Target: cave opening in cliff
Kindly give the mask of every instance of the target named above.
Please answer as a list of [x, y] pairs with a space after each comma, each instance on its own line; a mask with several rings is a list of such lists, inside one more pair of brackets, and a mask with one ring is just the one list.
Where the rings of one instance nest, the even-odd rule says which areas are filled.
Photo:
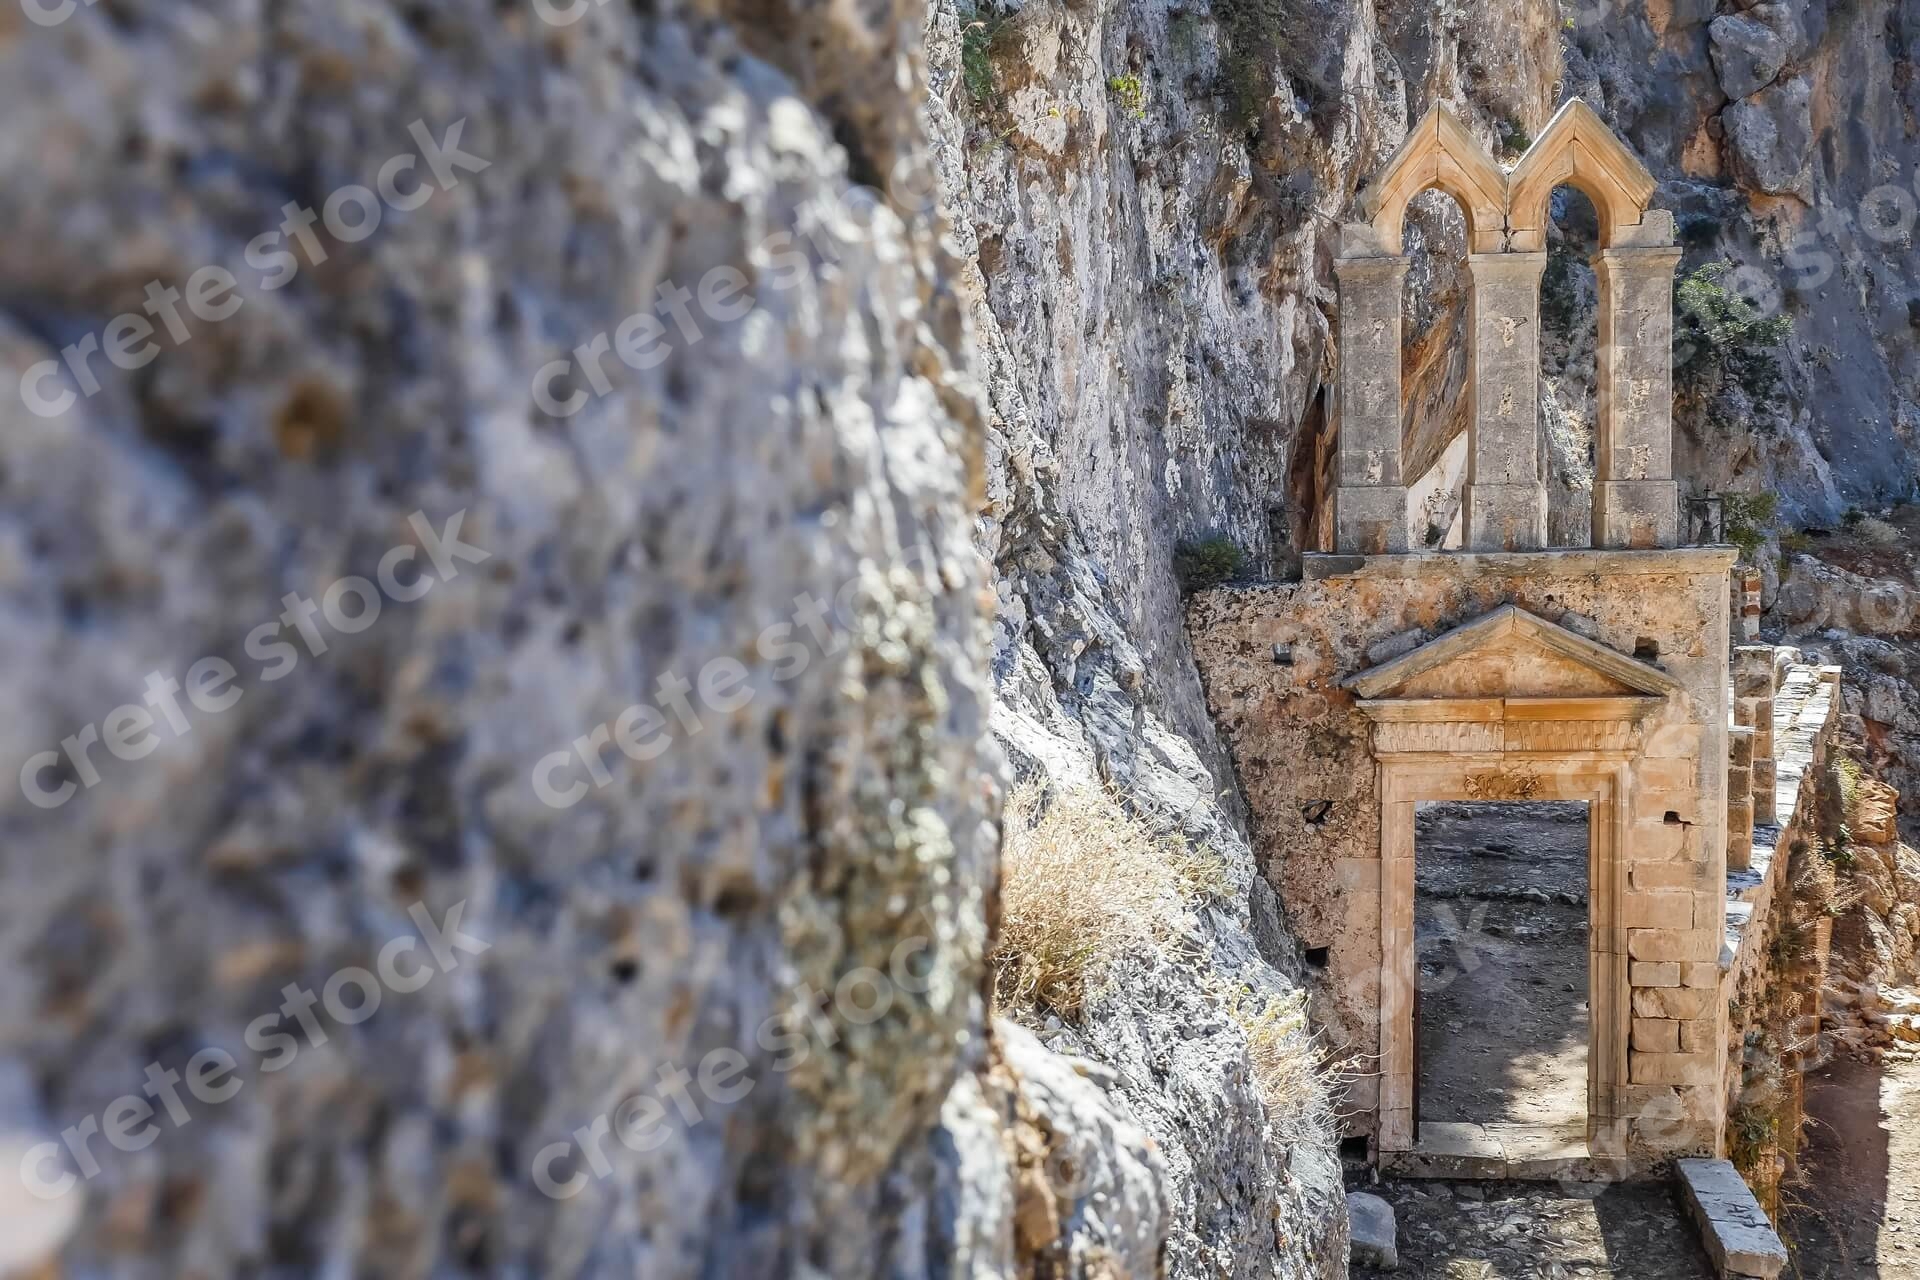
[[1415, 846], [1416, 1038], [1416, 1111], [1420, 1124], [1470, 1124], [1553, 1132], [1584, 1141], [1588, 1109], [1589, 986], [1588, 932], [1589, 824], [1586, 803], [1437, 803], [1419, 806]]

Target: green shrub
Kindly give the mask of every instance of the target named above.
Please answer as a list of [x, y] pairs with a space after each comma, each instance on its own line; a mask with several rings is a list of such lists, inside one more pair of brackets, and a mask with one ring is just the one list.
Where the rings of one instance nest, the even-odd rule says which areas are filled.
[[1767, 315], [1754, 302], [1726, 286], [1726, 278], [1733, 269], [1731, 262], [1708, 263], [1675, 283], [1674, 374], [1683, 392], [1707, 398], [1733, 384], [1743, 388], [1756, 407], [1771, 404], [1781, 398], [1784, 378], [1779, 349], [1792, 332], [1792, 319], [1785, 314]]
[[1778, 495], [1768, 492], [1751, 495], [1722, 494], [1724, 529], [1727, 540], [1741, 550], [1744, 560], [1753, 561], [1765, 543], [1778, 511]]
[[963, 84], [970, 98], [979, 106], [991, 105], [996, 96], [996, 77], [991, 55], [992, 43], [1008, 18], [987, 14], [974, 9], [962, 32], [961, 71]]
[[1506, 153], [1518, 156], [1523, 154], [1532, 146], [1532, 139], [1524, 127], [1516, 120], [1510, 119], [1502, 125], [1500, 142]]
[[1191, 594], [1218, 586], [1242, 577], [1248, 564], [1245, 550], [1226, 535], [1214, 534], [1203, 538], [1181, 542], [1175, 547], [1174, 570], [1183, 594]]

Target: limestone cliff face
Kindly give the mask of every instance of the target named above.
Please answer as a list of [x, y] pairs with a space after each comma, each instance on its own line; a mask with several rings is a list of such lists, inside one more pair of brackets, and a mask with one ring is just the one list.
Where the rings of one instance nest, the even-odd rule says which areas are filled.
[[1920, 418], [1915, 316], [1917, 162], [1914, 57], [1920, 10], [1896, 0], [1841, 4], [1815, 0], [1809, 4], [1571, 6], [1565, 91], [1585, 95], [1637, 150], [1663, 184], [1657, 200], [1675, 210], [1689, 257], [1683, 268], [1720, 257], [1740, 265], [1742, 289], [1794, 319], [1784, 397], [1755, 400], [1736, 386], [1715, 412], [1683, 413], [1681, 474], [1703, 488], [1778, 491], [1794, 518], [1830, 523], [1849, 505], [1872, 507], [1912, 496], [1920, 473]]
[[[1246, 841], [1243, 806], [1204, 705], [1186, 636], [1174, 554], [1183, 540], [1223, 534], [1245, 549], [1249, 574], [1285, 573], [1311, 535], [1325, 477], [1334, 229], [1361, 178], [1382, 164], [1434, 92], [1494, 133], [1518, 116], [1549, 111], [1556, 28], [1526, 5], [1499, 6], [1498, 26], [1339, 3], [1193, 6], [1028, 4], [936, 7], [930, 37], [933, 131], [991, 407], [983, 545], [1000, 573], [994, 726], [1018, 773], [1072, 784], [1096, 779], [1219, 862], [1235, 891], [1205, 912], [1199, 953], [1139, 955], [1076, 1024], [1040, 1027], [1045, 1043], [1113, 1070], [1115, 1094], [1165, 1153], [1171, 1204], [1168, 1275], [1257, 1277], [1338, 1274], [1345, 1263], [1343, 1208], [1329, 1139], [1255, 1099], [1245, 1036], [1221, 990], [1285, 999], [1298, 990], [1298, 951]], [[1438, 211], [1422, 231], [1445, 234]]]

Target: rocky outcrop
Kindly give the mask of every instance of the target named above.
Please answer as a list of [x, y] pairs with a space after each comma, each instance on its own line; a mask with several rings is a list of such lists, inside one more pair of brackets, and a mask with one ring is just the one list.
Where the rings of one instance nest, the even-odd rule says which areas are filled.
[[1899, 529], [1880, 521], [1859, 523], [1872, 537], [1842, 530], [1809, 540], [1815, 551], [1786, 553], [1778, 560], [1781, 568], [1768, 584], [1766, 632], [1818, 651], [1845, 668], [1845, 726], [1855, 756], [1870, 776], [1893, 789], [1899, 834], [1920, 843], [1920, 814], [1908, 800], [1901, 815], [1897, 796], [1920, 797], [1920, 597], [1904, 530], [1920, 512], [1899, 515]]
[[1920, 468], [1920, 390], [1910, 374], [1916, 337], [1908, 312], [1916, 273], [1913, 114], [1915, 16], [1901, 0], [1873, 0], [1861, 6], [1818, 0], [1806, 5], [1661, 5], [1623, 14], [1603, 5], [1572, 5], [1564, 92], [1583, 96], [1630, 143], [1662, 183], [1656, 203], [1675, 210], [1688, 254], [1681, 271], [1720, 259], [1735, 265], [1740, 290], [1794, 323], [1779, 360], [1785, 376], [1779, 390], [1728, 387], [1722, 404], [1691, 395], [1685, 377], [1679, 384], [1680, 474], [1697, 491], [1776, 492], [1793, 522], [1832, 523], [1849, 505], [1874, 506], [1912, 493]]
[[1772, 83], [1787, 61], [1789, 51], [1786, 42], [1770, 28], [1754, 18], [1735, 13], [1713, 19], [1708, 26], [1712, 62], [1722, 90], [1730, 99], [1743, 99]]
[[[1346, 1255], [1344, 1204], [1325, 1095], [1303, 1096], [1284, 1112], [1263, 1100], [1238, 1006], [1288, 999], [1297, 955], [1258, 876], [1186, 649], [1170, 555], [1180, 524], [1200, 518], [1187, 504], [1209, 501], [1252, 546], [1267, 547], [1265, 506], [1230, 504], [1239, 486], [1260, 490], [1234, 466], [1193, 471], [1195, 491], [1169, 496], [1159, 486], [1198, 460], [1169, 457], [1158, 442], [1143, 457], [1087, 458], [1060, 415], [1065, 395], [1082, 416], [1121, 410], [1109, 395], [1131, 396], [1139, 379], [1168, 376], [1120, 359], [1104, 342], [1138, 343], [1123, 310], [1138, 303], [1116, 271], [1137, 232], [1094, 221], [1100, 202], [1041, 167], [1035, 174], [1047, 198], [995, 176], [998, 148], [985, 148], [971, 135], [966, 26], [942, 12], [932, 34], [935, 133], [942, 141], [958, 247], [971, 260], [975, 330], [993, 408], [985, 544], [1001, 576], [993, 668], [999, 697], [993, 726], [1018, 776], [1110, 788], [1130, 807], [1184, 840], [1213, 867], [1221, 887], [1174, 944], [1128, 955], [1070, 1025], [1055, 1018], [1035, 1027], [1046, 1046], [1097, 1068], [1109, 1093], [1152, 1137], [1168, 1174], [1164, 1265], [1168, 1276], [1303, 1277], [1339, 1275]], [[1076, 46], [1078, 15], [1031, 8], [992, 37], [997, 85], [1032, 73], [1016, 59]], [[1083, 130], [1137, 125], [1109, 103], [1110, 89], [1095, 78], [1057, 87], [1070, 105], [1062, 110], [1030, 84], [1034, 131], [1061, 117]], [[1221, 410], [1204, 383], [1169, 390], [1198, 446]], [[1096, 133], [1058, 160], [1089, 165], [1092, 185], [1122, 173]], [[1054, 327], [1081, 328], [1080, 311], [1117, 288], [1086, 347], [1046, 336]], [[1204, 314], [1190, 323], [1222, 359], [1249, 360]], [[1001, 209], [1044, 221], [1045, 231], [991, 222]], [[1080, 251], [1106, 261], [1057, 277]], [[1223, 308], [1220, 329], [1249, 322]], [[1205, 448], [1224, 455], [1234, 443], [1215, 437]]]
[[[59, 1242], [7, 1232], [5, 1266], [55, 1243], [47, 1275], [1007, 1275], [991, 1191], [1006, 1149], [978, 1086], [998, 767], [987, 737], [989, 581], [971, 541], [985, 448], [951, 268], [928, 219], [903, 219], [855, 191], [870, 173], [922, 174], [918, 7], [500, 6], [486, 3], [184, 6], [126, 0], [43, 28], [0, 8], [0, 367], [0, 611], [4, 753], [0, 1053], [8, 1179], [27, 1150]], [[687, 289], [688, 329], [621, 330], [648, 358], [608, 355], [607, 335], [656, 303], [655, 287]], [[918, 940], [881, 1017], [852, 990]], [[145, 300], [173, 296], [184, 339]], [[571, 352], [598, 334], [603, 361], [589, 369]], [[81, 369], [59, 349], [98, 334]]]
[[1811, 115], [1811, 90], [1806, 80], [1797, 78], [1770, 86], [1725, 110], [1721, 118], [1735, 173], [1744, 187], [1765, 195], [1790, 195], [1811, 203], [1812, 177], [1809, 165], [1814, 139]]

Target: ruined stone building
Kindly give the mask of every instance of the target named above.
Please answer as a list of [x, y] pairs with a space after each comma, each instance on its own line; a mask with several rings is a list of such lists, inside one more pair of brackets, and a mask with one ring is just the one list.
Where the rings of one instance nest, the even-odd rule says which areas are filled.
[[[1330, 516], [1300, 581], [1217, 590], [1198, 597], [1189, 616], [1200, 668], [1251, 803], [1263, 866], [1316, 970], [1315, 1013], [1334, 1045], [1354, 1055], [1347, 1131], [1383, 1166], [1487, 1177], [1627, 1174], [1687, 1154], [1721, 1155], [1742, 1037], [1729, 1002], [1761, 961], [1755, 901], [1774, 892], [1773, 853], [1799, 805], [1798, 778], [1826, 735], [1832, 677], [1796, 667], [1797, 654], [1732, 647], [1729, 546], [1683, 546], [1672, 436], [1672, 286], [1679, 250], [1670, 213], [1649, 207], [1655, 180], [1585, 104], [1571, 101], [1508, 173], [1442, 108], [1429, 113], [1366, 192], [1366, 220], [1342, 228], [1337, 456]], [[1585, 1092], [1563, 1124], [1503, 1123], [1488, 1115], [1422, 1116], [1417, 1011], [1426, 981], [1415, 919], [1419, 814], [1434, 802], [1583, 802], [1586, 877], [1569, 898], [1586, 904]], [[1402, 465], [1402, 224], [1409, 200], [1432, 187], [1452, 197], [1466, 218], [1471, 276], [1468, 459], [1459, 552], [1422, 551]], [[1599, 214], [1600, 353], [1591, 547], [1549, 547], [1537, 412], [1539, 302], [1551, 195], [1561, 185], [1583, 191]], [[1795, 744], [1783, 758], [1775, 721]]]

